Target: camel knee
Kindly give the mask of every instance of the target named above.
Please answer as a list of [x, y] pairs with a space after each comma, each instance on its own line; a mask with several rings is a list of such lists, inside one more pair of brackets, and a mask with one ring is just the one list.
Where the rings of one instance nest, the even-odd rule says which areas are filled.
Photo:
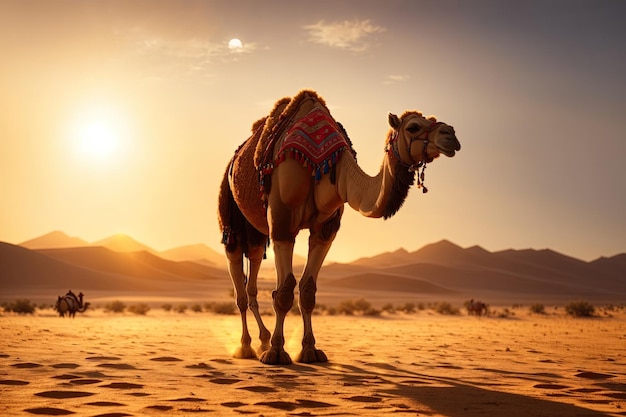
[[242, 313], [246, 311], [248, 307], [248, 299], [245, 293], [241, 295], [238, 294], [236, 300], [236, 304], [240, 312], [242, 312]]
[[277, 313], [283, 313], [285, 314], [292, 308], [294, 299], [294, 290], [296, 285], [296, 281], [294, 275], [290, 273], [280, 287], [273, 291], [272, 295], [274, 308]]
[[316, 301], [316, 283], [312, 275], [301, 279], [299, 287], [300, 291], [300, 309], [307, 313], [311, 313], [315, 307]]

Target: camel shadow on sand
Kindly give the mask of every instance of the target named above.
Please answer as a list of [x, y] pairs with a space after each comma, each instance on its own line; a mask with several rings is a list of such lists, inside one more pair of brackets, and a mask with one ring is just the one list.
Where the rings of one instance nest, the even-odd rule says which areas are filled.
[[[452, 417], [497, 416], [520, 417], [535, 416], [592, 417], [626, 415], [626, 412], [606, 413], [571, 404], [526, 395], [500, 391], [498, 387], [507, 386], [512, 391], [511, 384], [505, 382], [499, 383], [497, 377], [487, 380], [482, 384], [466, 382], [451, 378], [421, 374], [385, 363], [364, 363], [358, 366], [328, 363], [319, 365], [292, 365], [298, 373], [308, 374], [315, 378], [331, 375], [339, 377], [339, 383], [344, 386], [365, 387], [362, 391], [370, 395], [356, 395], [344, 399], [370, 404], [369, 409], [383, 408], [384, 403], [396, 406], [395, 412], [416, 412], [420, 415], [440, 414]], [[626, 399], [626, 384], [601, 382], [595, 385], [597, 389], [581, 389], [571, 386], [540, 382], [546, 379], [540, 375], [526, 374], [517, 374], [513, 377], [521, 381], [520, 385], [526, 386], [530, 385], [545, 390], [540, 395], [556, 398], [562, 396], [581, 403], [609, 404], [617, 399]], [[577, 398], [578, 393], [588, 394], [595, 391], [601, 396], [597, 399]]]

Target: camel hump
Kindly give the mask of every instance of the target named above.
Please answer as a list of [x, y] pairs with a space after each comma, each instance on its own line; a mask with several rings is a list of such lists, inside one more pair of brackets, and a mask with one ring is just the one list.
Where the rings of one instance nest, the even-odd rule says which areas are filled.
[[314, 107], [322, 107], [326, 112], [330, 114], [324, 99], [312, 90], [301, 90], [297, 95], [292, 98], [285, 97], [277, 101], [269, 115], [265, 118], [261, 135], [256, 148], [254, 159], [254, 165], [258, 169], [266, 164], [272, 158], [275, 143], [294, 121], [308, 113]]

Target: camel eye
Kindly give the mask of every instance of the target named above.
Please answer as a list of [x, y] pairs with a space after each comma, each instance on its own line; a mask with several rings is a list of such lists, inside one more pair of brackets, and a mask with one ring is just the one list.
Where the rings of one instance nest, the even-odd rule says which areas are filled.
[[407, 127], [407, 131], [412, 134], [413, 134], [417, 133], [420, 129], [419, 125], [415, 124], [413, 124]]

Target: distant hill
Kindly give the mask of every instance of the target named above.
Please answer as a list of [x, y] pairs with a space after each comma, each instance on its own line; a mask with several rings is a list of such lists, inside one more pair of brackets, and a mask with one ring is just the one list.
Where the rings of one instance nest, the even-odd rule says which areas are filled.
[[89, 243], [77, 237], [71, 237], [60, 231], [54, 231], [39, 237], [20, 243], [19, 246], [30, 249], [59, 248], [87, 246]]
[[225, 256], [221, 253], [219, 253], [204, 244], [195, 244], [193, 245], [188, 245], [175, 248], [161, 252], [160, 256], [166, 259], [177, 261], [193, 261], [199, 263], [223, 268], [225, 265]]
[[227, 297], [228, 291], [232, 286], [226, 270], [188, 262], [176, 262], [163, 259], [144, 251], [129, 253], [116, 252], [102, 247], [91, 247], [31, 250], [22, 247], [0, 242], [0, 294], [3, 298], [13, 296], [23, 297], [27, 296], [44, 297], [50, 301], [57, 295], [61, 295], [70, 289], [91, 295], [104, 292], [118, 296], [132, 293], [147, 296], [154, 294], [163, 294], [174, 296], [187, 293], [196, 296], [204, 295], [208, 298], [219, 292], [221, 298]]
[[129, 236], [124, 234], [119, 233], [96, 242], [92, 242], [91, 246], [100, 246], [119, 252], [131, 252], [144, 251], [155, 254], [159, 252], [141, 243]]
[[[402, 249], [356, 260], [347, 264], [336, 263], [323, 266], [318, 283], [319, 295], [342, 294], [352, 297], [377, 297], [383, 294], [395, 293], [399, 296], [477, 298], [489, 300], [547, 301], [581, 299], [620, 303], [626, 302], [626, 253], [587, 262], [547, 249], [530, 249], [490, 252], [479, 246], [464, 248], [443, 239], [412, 252]], [[109, 289], [113, 291], [154, 291], [167, 289], [192, 291], [219, 283], [220, 288], [229, 288], [226, 256], [202, 244], [182, 246], [160, 253], [126, 235], [118, 234], [91, 244], [77, 238], [71, 238], [61, 232], [54, 232], [23, 243], [36, 248], [30, 251], [24, 247], [6, 244], [0, 245], [0, 295], [6, 288], [19, 289], [71, 287], [80, 288]], [[273, 276], [271, 261], [265, 261], [262, 278]], [[298, 275], [306, 259], [294, 256], [294, 269]], [[273, 286], [273, 279], [263, 284]]]
[[[529, 249], [521, 250], [509, 250], [492, 253], [478, 246], [465, 249], [448, 241], [444, 240], [427, 246], [413, 252], [402, 250], [380, 254], [369, 258], [362, 258], [350, 264], [335, 264], [324, 267], [320, 279], [326, 286], [346, 286], [345, 276], [356, 277], [367, 277], [377, 272], [383, 281], [388, 280], [390, 275], [430, 283], [438, 287], [477, 297], [501, 297], [527, 299], [558, 299], [571, 298], [612, 300], [619, 303], [626, 301], [626, 254], [619, 255], [590, 262], [585, 262], [548, 249], [540, 250]], [[371, 288], [380, 291], [380, 285], [373, 285], [366, 280], [350, 279], [355, 288]], [[413, 286], [405, 283], [407, 292]]]

